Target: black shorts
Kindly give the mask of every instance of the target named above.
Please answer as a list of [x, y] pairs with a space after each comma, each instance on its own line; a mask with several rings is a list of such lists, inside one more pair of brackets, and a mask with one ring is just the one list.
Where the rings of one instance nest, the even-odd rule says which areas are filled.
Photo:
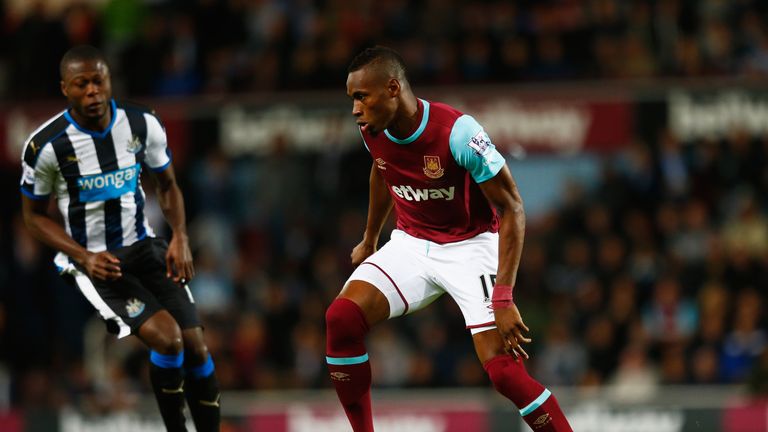
[[110, 252], [121, 261], [122, 278], [110, 281], [89, 278], [81, 268], [81, 274], [65, 276], [68, 280], [73, 281], [104, 319], [110, 332], [122, 337], [132, 334], [136, 334], [143, 323], [158, 311], [165, 309], [172, 315], [181, 329], [186, 329], [200, 326], [200, 322], [189, 287], [178, 284], [166, 276], [166, 267], [165, 256], [168, 246], [166, 240], [149, 237], [128, 246]]

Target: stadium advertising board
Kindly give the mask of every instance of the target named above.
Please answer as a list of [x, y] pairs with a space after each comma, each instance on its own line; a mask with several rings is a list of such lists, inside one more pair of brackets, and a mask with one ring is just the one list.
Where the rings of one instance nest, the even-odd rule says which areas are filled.
[[[627, 101], [550, 100], [530, 100], [499, 96], [480, 99], [453, 96], [446, 102], [472, 115], [482, 124], [496, 146], [503, 151], [514, 152], [522, 149], [526, 152], [562, 154], [574, 154], [585, 151], [609, 152], [620, 148], [629, 142], [632, 130], [632, 105]], [[324, 151], [360, 145], [360, 136], [347, 107], [314, 109], [295, 104], [281, 104], [261, 107], [241, 105], [228, 106], [220, 111], [220, 142], [229, 155], [267, 154], [276, 140], [281, 139], [294, 149], [306, 151]]]
[[[733, 400], [714, 406], [674, 396], [675, 403], [617, 403], [606, 399], [570, 401], [562, 405], [575, 431], [605, 432], [768, 432], [768, 403], [764, 400]], [[520, 432], [530, 430], [522, 421], [514, 408], [499, 397], [492, 400], [470, 396], [463, 402], [437, 398], [430, 402], [405, 395], [399, 399], [382, 400], [374, 403], [376, 432]], [[228, 412], [223, 415], [226, 430], [233, 432], [267, 431], [272, 432], [326, 432], [348, 430], [348, 423], [341, 409], [324, 398], [260, 398], [257, 392], [238, 403], [232, 402]], [[164, 428], [158, 414], [148, 405], [136, 409], [99, 415], [87, 414], [76, 407], [65, 408], [57, 412], [17, 412], [0, 417], [0, 431], [16, 432], [38, 430], [66, 432], [163, 432]], [[461, 396], [461, 390], [452, 389], [451, 394]], [[193, 430], [190, 419], [188, 427]]]
[[[382, 403], [374, 405], [374, 425], [377, 432], [489, 432], [488, 410], [481, 405], [472, 403], [456, 405], [412, 403], [408, 404]], [[248, 423], [248, 430], [283, 432], [334, 432], [348, 429], [348, 421], [342, 410], [334, 406], [323, 404], [312, 404], [298, 403], [283, 407], [277, 407], [273, 410], [261, 409], [251, 414]]]
[[724, 137], [734, 130], [742, 130], [754, 136], [766, 136], [768, 132], [768, 95], [765, 91], [757, 92], [750, 92], [742, 90], [700, 91], [698, 92], [680, 90], [669, 92], [667, 103], [668, 107], [668, 123], [672, 132], [680, 139], [684, 141], [703, 139], [716, 139]]
[[632, 105], [627, 101], [594, 101], [587, 99], [573, 100], [522, 99], [498, 97], [491, 99], [460, 99], [453, 103], [470, 114], [482, 124], [498, 147], [512, 152], [514, 147], [519, 145], [527, 152], [570, 155], [585, 152], [612, 152], [628, 144], [632, 136], [633, 118]]

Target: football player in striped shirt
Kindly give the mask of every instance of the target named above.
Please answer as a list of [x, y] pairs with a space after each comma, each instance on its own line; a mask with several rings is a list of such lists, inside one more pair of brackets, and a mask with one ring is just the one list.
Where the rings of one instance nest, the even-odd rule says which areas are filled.
[[[447, 292], [460, 307], [479, 358], [496, 390], [516, 404], [524, 421], [535, 431], [563, 432], [572, 430], [553, 394], [528, 374], [523, 362], [528, 356], [522, 345], [529, 342], [527, 328], [513, 300], [512, 292], [522, 251], [525, 222], [522, 202], [510, 170], [479, 122], [449, 105], [417, 98], [411, 90], [402, 56], [387, 47], [375, 47], [364, 50], [351, 62], [346, 86], [364, 145], [371, 154], [369, 211], [363, 239], [351, 252], [352, 263], [358, 266], [326, 312], [328, 369], [339, 398], [355, 432], [373, 431], [370, 394], [371, 371], [364, 339], [370, 327], [385, 320], [415, 312]], [[398, 225], [383, 248], [377, 250], [379, 236], [387, 217], [394, 207]]]
[[[197, 431], [218, 431], [220, 422], [219, 391], [212, 360], [204, 341], [202, 329], [187, 281], [194, 277], [193, 261], [187, 237], [183, 196], [177, 184], [163, 126], [154, 112], [143, 107], [116, 102], [112, 97], [109, 66], [101, 52], [91, 46], [79, 46], [67, 51], [60, 63], [61, 89], [70, 106], [47, 121], [29, 136], [22, 154], [22, 210], [25, 223], [35, 237], [58, 251], [55, 263], [64, 277], [76, 285], [105, 321], [108, 329], [121, 337], [134, 334], [149, 347], [150, 378], [164, 423], [168, 431], [186, 431], [183, 404], [186, 397]], [[173, 232], [169, 243], [155, 236], [144, 215], [145, 197], [139, 174], [145, 167], [154, 173], [157, 180], [157, 196], [164, 215]], [[50, 196], [54, 196], [63, 220], [63, 226], [46, 214]]]

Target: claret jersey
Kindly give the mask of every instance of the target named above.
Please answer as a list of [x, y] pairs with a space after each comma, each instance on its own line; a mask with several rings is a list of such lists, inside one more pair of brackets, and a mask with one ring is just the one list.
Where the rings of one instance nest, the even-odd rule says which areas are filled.
[[162, 171], [170, 165], [165, 132], [157, 117], [146, 108], [125, 104], [117, 104], [114, 100], [109, 103], [113, 120], [104, 132], [90, 131], [77, 124], [67, 111], [57, 114], [32, 133], [25, 144], [22, 156], [21, 192], [34, 200], [47, 199], [51, 193], [56, 196], [59, 209], [63, 217], [66, 230], [75, 241], [92, 252], [118, 249], [154, 234], [144, 215], [145, 195], [141, 187], [140, 174], [143, 164], [155, 171]]
[[386, 130], [376, 135], [360, 130], [363, 140], [387, 186], [392, 197], [397, 218], [397, 228], [413, 236], [442, 244], [464, 240], [484, 232], [496, 232], [498, 228], [498, 218], [496, 212], [477, 185], [494, 177], [506, 162], [483, 129], [475, 119], [447, 105], [419, 99], [419, 110], [422, 114], [422, 119], [417, 129], [409, 137], [402, 139], [395, 138]]

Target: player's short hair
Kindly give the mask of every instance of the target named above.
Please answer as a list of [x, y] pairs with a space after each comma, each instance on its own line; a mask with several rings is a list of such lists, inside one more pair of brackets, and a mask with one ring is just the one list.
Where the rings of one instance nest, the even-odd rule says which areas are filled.
[[374, 46], [365, 49], [361, 52], [353, 59], [348, 68], [348, 73], [351, 73], [370, 65], [380, 66], [386, 72], [391, 76], [407, 81], [407, 70], [406, 65], [401, 55], [393, 49], [382, 46]]
[[60, 77], [63, 79], [67, 66], [72, 62], [95, 61], [102, 61], [105, 65], [107, 64], [106, 59], [102, 52], [98, 49], [89, 45], [80, 45], [72, 48], [65, 53], [60, 62]]

